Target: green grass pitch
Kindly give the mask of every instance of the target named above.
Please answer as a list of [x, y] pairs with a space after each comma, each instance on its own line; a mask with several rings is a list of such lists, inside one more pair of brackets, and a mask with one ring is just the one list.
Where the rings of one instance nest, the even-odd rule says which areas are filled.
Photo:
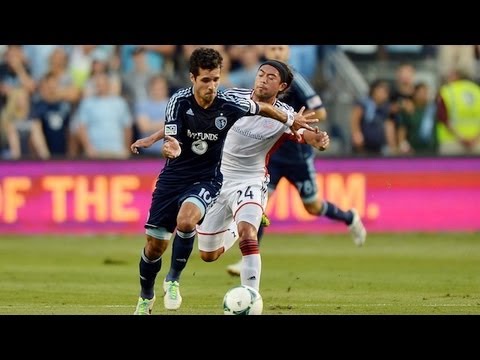
[[[364, 248], [355, 248], [348, 234], [332, 235], [323, 234], [309, 235], [267, 235], [261, 245], [262, 263], [261, 293], [264, 301], [264, 315], [334, 314], [480, 314], [480, 234], [370, 234]], [[145, 241], [142, 234], [134, 237], [118, 236], [75, 237], [71, 236], [0, 236], [0, 314], [73, 314], [132, 315], [139, 294], [138, 268], [139, 255]], [[239, 278], [229, 276], [224, 269], [227, 265], [238, 260], [240, 255], [237, 244], [215, 263], [205, 263], [200, 260], [196, 246], [181, 279], [183, 302], [181, 309], [175, 312], [167, 312], [163, 307], [161, 284], [170, 263], [170, 246], [164, 257], [162, 269], [157, 279], [157, 302], [154, 308], [154, 315], [176, 314], [222, 315], [222, 299], [226, 291], [239, 283]]]

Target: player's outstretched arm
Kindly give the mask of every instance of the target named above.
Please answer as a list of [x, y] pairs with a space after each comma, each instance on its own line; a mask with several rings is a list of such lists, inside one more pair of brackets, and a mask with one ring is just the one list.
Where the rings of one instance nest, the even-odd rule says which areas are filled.
[[271, 105], [266, 103], [258, 102], [259, 108], [259, 114], [263, 116], [269, 117], [279, 121], [285, 124], [290, 127], [295, 136], [299, 137], [297, 130], [301, 128], [304, 128], [308, 130], [315, 131], [315, 130], [312, 126], [308, 125], [312, 123], [318, 122], [318, 119], [312, 117], [315, 113], [303, 114], [304, 107], [297, 113], [285, 112]]
[[151, 146], [156, 142], [164, 138], [165, 134], [164, 127], [162, 127], [162, 128], [153, 134], [147, 137], [139, 139], [133, 143], [130, 147], [131, 151], [135, 154], [139, 154], [139, 148], [147, 148]]

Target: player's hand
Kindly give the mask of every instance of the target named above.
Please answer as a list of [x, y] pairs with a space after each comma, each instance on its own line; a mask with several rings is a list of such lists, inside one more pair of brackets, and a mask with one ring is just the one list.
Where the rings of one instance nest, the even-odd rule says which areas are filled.
[[321, 151], [325, 151], [328, 147], [330, 143], [329, 135], [324, 131], [319, 131], [315, 136], [314, 140], [314, 144], [313, 146]]
[[176, 138], [166, 135], [162, 151], [164, 157], [171, 159], [174, 159], [181, 155], [181, 148], [180, 144]]
[[151, 146], [154, 142], [150, 137], [146, 137], [138, 140], [131, 145], [130, 148], [133, 154], [139, 154], [139, 148], [147, 148]]
[[300, 142], [301, 140], [302, 136], [298, 134], [297, 130], [304, 128], [311, 131], [316, 132], [318, 132], [318, 128], [314, 127], [308, 124], [314, 123], [320, 121], [316, 118], [312, 117], [315, 116], [315, 112], [311, 112], [304, 114], [303, 113], [305, 109], [304, 105], [296, 114], [295, 114], [294, 118], [294, 122], [292, 126], [290, 128], [292, 132]]
[[306, 131], [303, 134], [303, 135], [305, 142], [315, 148], [321, 151], [323, 151], [327, 149], [330, 143], [330, 141], [328, 133], [324, 131], [320, 131], [317, 127], [318, 132]]

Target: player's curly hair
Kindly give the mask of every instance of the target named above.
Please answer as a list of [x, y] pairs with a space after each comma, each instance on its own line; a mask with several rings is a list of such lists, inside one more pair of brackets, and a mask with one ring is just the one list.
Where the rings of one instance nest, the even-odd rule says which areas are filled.
[[210, 48], [205, 48], [201, 47], [194, 50], [190, 58], [190, 72], [196, 77], [199, 75], [200, 69], [204, 69], [211, 70], [218, 68], [222, 68], [223, 57], [221, 55], [217, 50]]

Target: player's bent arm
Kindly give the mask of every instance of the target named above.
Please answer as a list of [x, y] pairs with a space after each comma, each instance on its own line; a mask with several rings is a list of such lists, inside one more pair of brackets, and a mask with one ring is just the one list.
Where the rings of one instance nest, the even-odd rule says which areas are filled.
[[148, 137], [151, 139], [152, 142], [153, 140], [152, 144], [164, 138], [165, 136], [165, 130], [164, 125], [163, 127]]
[[151, 135], [147, 137], [138, 140], [133, 143], [130, 147], [131, 151], [135, 154], [139, 153], [138, 149], [141, 148], [147, 148], [151, 146], [156, 142], [164, 138], [165, 136], [165, 131], [163, 126], [162, 128]]

